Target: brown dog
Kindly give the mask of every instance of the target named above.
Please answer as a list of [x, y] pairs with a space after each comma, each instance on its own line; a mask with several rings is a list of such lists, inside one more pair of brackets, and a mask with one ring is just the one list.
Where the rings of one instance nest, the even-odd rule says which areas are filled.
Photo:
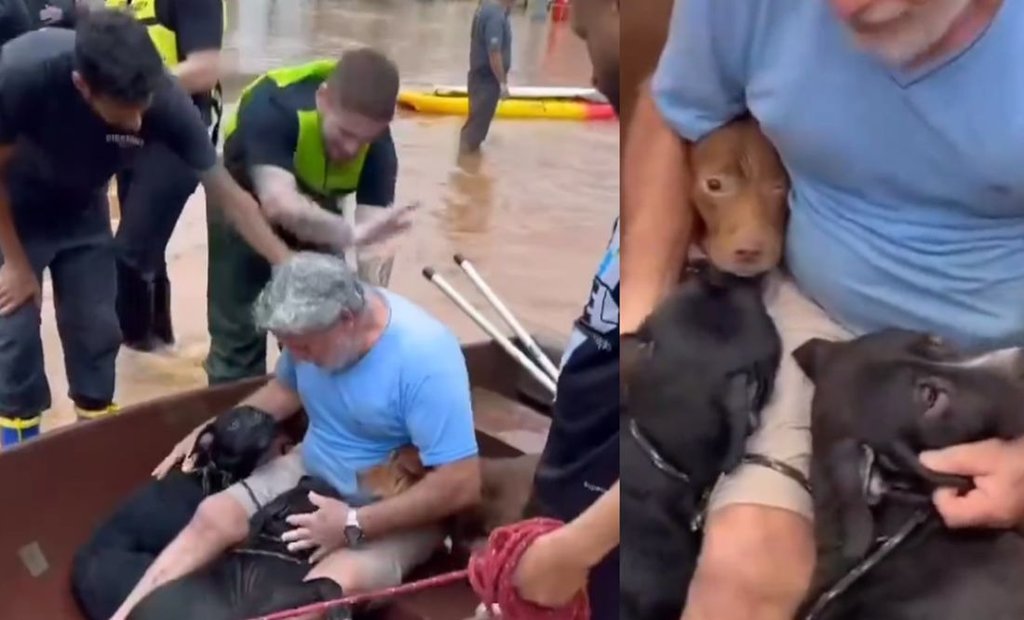
[[709, 261], [721, 270], [745, 277], [753, 276], [773, 269], [781, 261], [787, 214], [788, 176], [775, 150], [752, 117], [745, 115], [712, 132], [693, 145], [691, 151], [692, 199], [702, 225], [700, 244]]
[[[527, 454], [516, 457], [504, 458], [481, 458], [482, 502], [454, 519], [454, 537], [457, 543], [474, 548], [485, 542], [490, 532], [499, 527], [522, 519], [532, 491], [533, 480], [539, 460], [539, 454]], [[392, 497], [406, 490], [424, 477], [427, 473], [415, 446], [407, 445], [395, 451], [386, 463], [359, 473], [360, 485], [380, 498]]]
[[361, 488], [365, 489], [379, 498], [387, 498], [395, 496], [411, 487], [426, 475], [426, 470], [420, 458], [418, 450], [413, 445], [406, 445], [394, 451], [385, 463], [360, 472], [358, 476]]

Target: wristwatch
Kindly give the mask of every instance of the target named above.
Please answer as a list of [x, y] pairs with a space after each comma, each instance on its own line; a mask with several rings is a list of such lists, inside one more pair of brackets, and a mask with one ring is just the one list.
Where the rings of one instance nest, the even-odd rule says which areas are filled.
[[348, 511], [344, 531], [345, 538], [348, 546], [353, 547], [361, 543], [364, 537], [363, 531], [359, 523], [357, 510], [351, 507]]

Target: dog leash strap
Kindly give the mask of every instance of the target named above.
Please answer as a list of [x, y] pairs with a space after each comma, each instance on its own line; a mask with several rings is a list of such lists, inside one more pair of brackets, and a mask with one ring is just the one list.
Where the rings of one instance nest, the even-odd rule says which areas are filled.
[[771, 469], [795, 481], [809, 493], [813, 490], [807, 477], [796, 468], [778, 460], [760, 454], [750, 453], [743, 457], [742, 462], [749, 464], [757, 465]]
[[845, 592], [866, 573], [878, 564], [902, 543], [928, 519], [930, 514], [927, 509], [921, 509], [914, 512], [908, 520], [898, 532], [879, 546], [839, 580], [828, 590], [818, 597], [810, 611], [805, 615], [803, 620], [816, 620], [829, 604]]
[[643, 436], [634, 418], [629, 420], [629, 428], [630, 434], [648, 457], [653, 465], [659, 470], [664, 473], [687, 484], [690, 484], [690, 477], [684, 472], [675, 467], [665, 459], [661, 455], [649, 440]]

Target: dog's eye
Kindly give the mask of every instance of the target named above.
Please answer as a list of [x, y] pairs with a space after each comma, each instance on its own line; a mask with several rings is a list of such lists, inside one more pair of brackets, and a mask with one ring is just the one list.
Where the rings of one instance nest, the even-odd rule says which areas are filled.
[[939, 390], [935, 387], [927, 383], [922, 383], [918, 385], [918, 399], [927, 407], [932, 407], [936, 402], [939, 396]]
[[705, 181], [706, 188], [711, 192], [720, 192], [723, 188], [723, 184], [720, 178], [710, 178]]

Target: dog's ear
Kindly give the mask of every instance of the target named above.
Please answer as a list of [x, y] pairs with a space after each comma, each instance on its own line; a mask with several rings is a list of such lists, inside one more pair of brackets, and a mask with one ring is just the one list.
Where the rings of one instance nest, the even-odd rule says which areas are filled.
[[815, 381], [821, 368], [828, 362], [839, 343], [819, 338], [812, 338], [804, 343], [792, 352], [793, 357], [801, 369], [810, 380]]
[[861, 449], [855, 440], [845, 439], [831, 446], [824, 456], [824, 464], [828, 480], [840, 511], [838, 524], [840, 528], [839, 535], [843, 558], [849, 562], [857, 561], [866, 556], [874, 539], [875, 529], [873, 517], [863, 491], [864, 486]]
[[726, 447], [722, 464], [723, 473], [729, 474], [741, 461], [745, 452], [747, 439], [752, 431], [752, 419], [757, 412], [755, 411], [758, 388], [757, 379], [752, 373], [743, 372], [734, 374], [727, 379], [720, 403], [725, 415]]

